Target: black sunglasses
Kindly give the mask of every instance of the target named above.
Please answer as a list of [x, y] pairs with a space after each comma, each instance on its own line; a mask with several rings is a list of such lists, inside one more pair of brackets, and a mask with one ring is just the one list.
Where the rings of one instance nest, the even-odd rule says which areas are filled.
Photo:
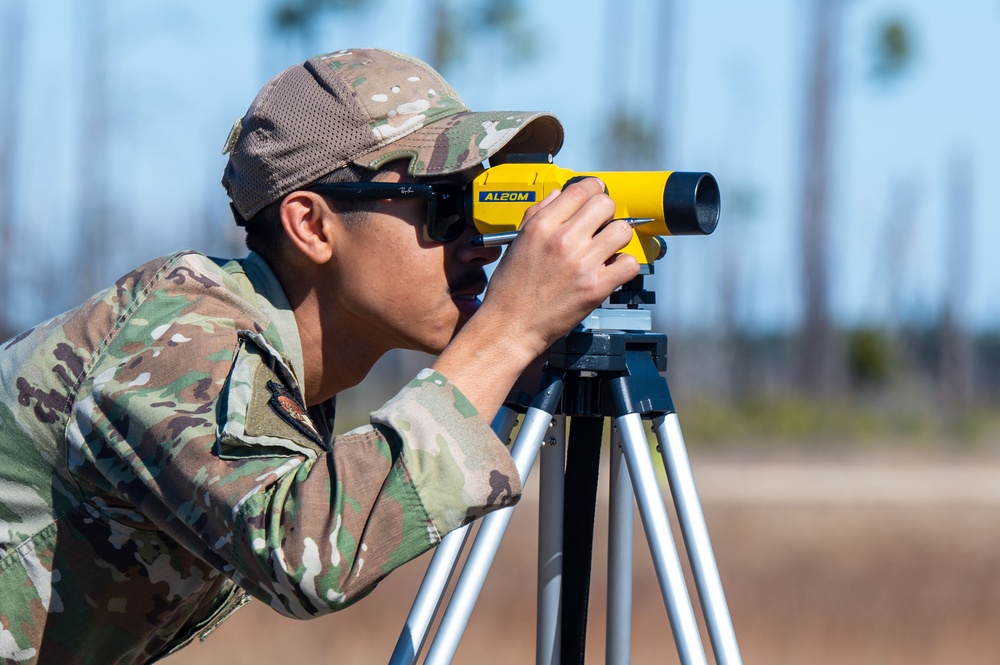
[[427, 214], [423, 229], [423, 237], [426, 242], [448, 243], [460, 237], [467, 227], [468, 222], [464, 212], [465, 185], [451, 183], [420, 184], [408, 183], [360, 182], [362, 183], [340, 183], [314, 184], [305, 189], [341, 200], [375, 200], [417, 198], [427, 201]]

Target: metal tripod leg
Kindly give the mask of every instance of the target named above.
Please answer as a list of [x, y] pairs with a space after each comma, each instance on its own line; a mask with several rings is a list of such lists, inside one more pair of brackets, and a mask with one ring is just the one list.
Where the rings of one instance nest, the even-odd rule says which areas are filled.
[[679, 521], [683, 534], [716, 660], [719, 665], [740, 665], [742, 661], [702, 509], [695, 485], [690, 463], [676, 413], [670, 413], [654, 420], [654, 427]]
[[621, 437], [616, 427], [611, 426], [608, 554], [607, 571], [608, 579], [606, 629], [606, 663], [630, 663], [632, 597], [634, 505], [634, 494], [621, 447]]
[[566, 416], [558, 415], [554, 419], [550, 437], [540, 452], [539, 493], [538, 560], [536, 631], [536, 665], [558, 665], [560, 661], [563, 558], [563, 522], [566, 455]]
[[685, 664], [708, 665], [678, 554], [669, 525], [666, 509], [661, 496], [640, 415], [636, 412], [616, 418], [615, 422], [621, 436], [623, 450], [632, 480], [638, 507], [647, 538], [656, 572], [681, 662]]
[[[459, 644], [514, 510], [513, 506], [489, 514], [483, 520], [425, 661], [425, 665], [440, 665], [452, 662]], [[523, 486], [526, 481], [547, 432], [552, 424], [552, 416], [562, 388], [561, 377], [551, 376], [532, 407], [528, 409], [511, 453]]]
[[[474, 526], [470, 523], [448, 534], [436, 548], [394, 650], [390, 658], [390, 665], [414, 665], [423, 647], [431, 625], [437, 613], [465, 545]], [[517, 413], [512, 409], [503, 406], [492, 424], [492, 429], [502, 441], [507, 440], [516, 422]]]

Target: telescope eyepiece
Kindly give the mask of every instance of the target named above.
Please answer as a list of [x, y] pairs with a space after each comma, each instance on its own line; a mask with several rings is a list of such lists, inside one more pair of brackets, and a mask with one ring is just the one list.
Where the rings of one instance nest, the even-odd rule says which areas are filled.
[[720, 214], [720, 195], [717, 182], [712, 174], [703, 172], [674, 172], [669, 177], [664, 187], [663, 198], [663, 210], [667, 228], [672, 235], [709, 235], [716, 229]]

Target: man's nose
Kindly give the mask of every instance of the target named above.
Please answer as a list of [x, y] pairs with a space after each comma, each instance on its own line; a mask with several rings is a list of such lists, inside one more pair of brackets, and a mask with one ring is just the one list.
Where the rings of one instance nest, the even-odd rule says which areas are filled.
[[455, 242], [457, 250], [456, 254], [459, 260], [470, 264], [479, 265], [486, 265], [494, 262], [498, 260], [501, 254], [501, 247], [474, 247], [471, 241], [474, 236], [479, 235], [479, 232], [473, 224], [469, 222], [466, 226], [462, 234]]

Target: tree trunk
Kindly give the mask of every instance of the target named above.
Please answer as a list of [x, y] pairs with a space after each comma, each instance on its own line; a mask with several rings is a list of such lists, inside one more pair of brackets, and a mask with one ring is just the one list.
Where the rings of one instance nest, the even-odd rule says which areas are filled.
[[811, 396], [826, 396], [834, 390], [839, 364], [830, 313], [829, 292], [829, 273], [827, 244], [831, 163], [832, 114], [835, 97], [835, 68], [840, 18], [840, 0], [817, 0], [814, 4], [814, 23], [807, 98], [806, 103], [804, 173], [802, 208], [801, 264], [804, 302], [803, 320], [799, 338], [799, 382], [804, 391]]
[[110, 241], [113, 231], [108, 186], [109, 157], [108, 134], [109, 94], [107, 76], [107, 0], [92, 0], [79, 8], [82, 45], [80, 88], [81, 117], [84, 121], [79, 133], [79, 179], [78, 268], [80, 297], [88, 297], [101, 286], [100, 282], [106, 277], [101, 267], [109, 259], [108, 250], [116, 244]]
[[968, 153], [958, 153], [951, 161], [949, 172], [949, 202], [944, 223], [946, 234], [946, 291], [941, 323], [941, 355], [940, 392], [943, 406], [953, 413], [960, 412], [969, 406], [974, 396], [974, 351], [965, 319], [971, 256], [971, 249], [975, 243], [972, 193], [973, 169]]
[[8, 338], [13, 332], [10, 320], [10, 299], [14, 274], [12, 269], [15, 255], [14, 218], [17, 211], [18, 190], [16, 186], [16, 175], [18, 171], [19, 139], [22, 133], [21, 120], [21, 110], [24, 54], [25, 14], [26, 2], [5, 3], [0, 42], [2, 56], [0, 60], [4, 65], [2, 75], [3, 92], [0, 96], [0, 341]]

